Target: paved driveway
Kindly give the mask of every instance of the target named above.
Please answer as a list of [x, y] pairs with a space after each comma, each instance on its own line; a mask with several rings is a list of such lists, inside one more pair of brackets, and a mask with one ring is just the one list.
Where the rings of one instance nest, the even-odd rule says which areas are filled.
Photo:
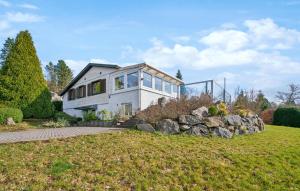
[[124, 129], [122, 128], [118, 128], [86, 127], [68, 127], [64, 128], [55, 128], [37, 129], [33, 129], [25, 131], [11, 132], [6, 132], [0, 133], [0, 144], [4, 143], [8, 143], [23, 142], [28, 141], [45, 140], [61, 138], [73, 137], [81, 135], [90, 135], [94, 134], [111, 132], [116, 131], [120, 131]]

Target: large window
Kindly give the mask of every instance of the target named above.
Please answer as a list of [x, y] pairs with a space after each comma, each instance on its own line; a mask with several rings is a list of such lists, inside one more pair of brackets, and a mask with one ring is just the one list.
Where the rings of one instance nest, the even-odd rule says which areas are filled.
[[123, 76], [116, 77], [115, 80], [115, 90], [125, 89], [124, 88], [124, 76], [122, 75]]
[[86, 97], [86, 86], [84, 85], [77, 88], [77, 97], [80, 98]]
[[122, 115], [125, 116], [132, 116], [132, 104], [130, 103], [123, 103], [121, 104], [122, 108]]
[[172, 89], [173, 93], [177, 93], [178, 91], [178, 86], [175, 84], [173, 84], [172, 87], [173, 91]]
[[145, 72], [143, 72], [143, 86], [147, 87], [152, 88], [152, 75]]
[[131, 73], [127, 75], [127, 86], [128, 88], [133, 87], [139, 86], [138, 85], [138, 72], [133, 72], [135, 73]]
[[166, 81], [164, 83], [164, 91], [170, 94], [171, 94], [171, 83]]
[[101, 94], [106, 92], [106, 79], [103, 79], [95, 81], [88, 85], [88, 94], [89, 96], [94, 95]]
[[76, 98], [76, 93], [75, 89], [70, 89], [68, 92], [68, 100], [75, 100]]
[[157, 77], [155, 77], [155, 89], [161, 91], [162, 91], [162, 79]]

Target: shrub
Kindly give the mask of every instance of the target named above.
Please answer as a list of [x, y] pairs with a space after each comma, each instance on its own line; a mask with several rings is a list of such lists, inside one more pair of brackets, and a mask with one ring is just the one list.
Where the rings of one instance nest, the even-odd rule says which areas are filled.
[[69, 124], [68, 120], [61, 118], [60, 117], [57, 121], [53, 121], [53, 120], [46, 122], [42, 124], [43, 127], [52, 128], [58, 128], [70, 126], [70, 122]]
[[263, 122], [267, 124], [271, 124], [273, 123], [273, 119], [274, 109], [267, 109], [263, 111], [262, 112], [260, 115], [261, 119], [262, 117]]
[[227, 105], [223, 102], [221, 102], [221, 103], [217, 105], [218, 109], [218, 115], [224, 116], [228, 115], [229, 111], [228, 113]]
[[97, 115], [96, 117], [95, 111], [87, 110], [89, 111], [84, 111], [83, 114], [83, 121], [90, 121], [97, 120]]
[[219, 111], [217, 106], [213, 105], [211, 106], [210, 106], [208, 110], [209, 114], [209, 115], [214, 116], [218, 115]]
[[234, 111], [234, 113], [242, 117], [247, 117], [251, 111], [246, 109], [238, 109]]
[[51, 102], [53, 103], [55, 111], [58, 112], [64, 111], [63, 110], [63, 102], [61, 101], [55, 101]]
[[164, 107], [162, 107], [158, 104], [154, 104], [150, 106], [146, 109], [137, 113], [136, 117], [139, 119], [147, 121], [147, 122], [152, 124], [156, 123], [156, 122], [166, 118], [175, 120], [180, 116], [178, 115], [183, 115], [190, 114], [192, 110], [194, 110], [202, 106], [204, 106], [208, 107], [212, 104], [212, 100], [209, 95], [203, 94], [200, 96], [193, 96], [195, 97], [188, 98], [184, 96], [179, 99], [172, 99], [168, 101]]
[[67, 114], [68, 113], [62, 112], [58, 112], [54, 114], [54, 118], [57, 122], [60, 118], [61, 119], [67, 120], [70, 124], [73, 124], [77, 122], [77, 120], [78, 122], [77, 117], [72, 116]]
[[295, 127], [300, 127], [300, 108], [294, 107], [280, 107], [274, 112], [273, 119], [273, 124], [278, 125], [288, 126]]
[[22, 121], [23, 119], [23, 114], [21, 110], [19, 109], [14, 108], [10, 108], [6, 107], [7, 108], [0, 108], [0, 124], [1, 124], [5, 123], [6, 119], [10, 117], [12, 117], [15, 122], [18, 123]]
[[100, 120], [107, 121], [112, 119], [111, 111], [110, 113], [108, 110], [104, 109], [98, 112], [97, 113], [99, 117]]

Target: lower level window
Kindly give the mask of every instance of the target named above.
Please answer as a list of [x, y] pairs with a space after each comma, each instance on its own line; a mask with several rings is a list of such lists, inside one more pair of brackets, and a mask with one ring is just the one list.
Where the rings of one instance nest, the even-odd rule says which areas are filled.
[[132, 104], [130, 103], [125, 103], [121, 104], [122, 108], [122, 112], [123, 116], [132, 116]]

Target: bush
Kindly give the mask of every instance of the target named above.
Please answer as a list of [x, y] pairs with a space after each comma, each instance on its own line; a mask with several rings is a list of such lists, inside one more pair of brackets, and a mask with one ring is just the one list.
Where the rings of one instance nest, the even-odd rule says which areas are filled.
[[260, 115], [260, 116], [265, 124], [271, 124], [273, 123], [273, 119], [274, 109], [267, 109], [263, 111], [262, 112]]
[[275, 125], [279, 125], [295, 127], [300, 127], [300, 108], [294, 107], [280, 107], [274, 112], [273, 119], [273, 124]]
[[23, 119], [23, 114], [21, 110], [19, 109], [14, 108], [10, 108], [6, 107], [7, 108], [0, 108], [0, 124], [1, 124], [5, 123], [6, 119], [10, 117], [12, 117], [15, 122], [18, 123], [22, 121]]
[[53, 103], [55, 111], [58, 112], [64, 111], [63, 110], [63, 102], [61, 101], [55, 101], [51, 102]]
[[175, 120], [176, 119], [181, 115], [186, 115], [191, 113], [191, 111], [203, 106], [209, 107], [212, 103], [212, 100], [209, 95], [203, 94], [200, 96], [196, 96], [189, 98], [185, 96], [184, 96], [177, 100], [178, 99], [172, 99], [168, 101], [164, 107], [162, 107], [158, 104], [154, 104], [150, 106], [146, 109], [137, 113], [136, 117], [139, 119], [147, 121], [149, 123], [153, 124], [163, 119], [171, 119]]
[[235, 114], [240, 116], [243, 117], [247, 117], [251, 111], [246, 109], [238, 109], [234, 111]]
[[52, 128], [58, 128], [70, 126], [70, 122], [69, 124], [68, 120], [61, 118], [60, 118], [56, 121], [52, 121], [54, 120], [46, 122], [42, 124], [43, 127]]
[[214, 116], [218, 115], [219, 111], [217, 106], [213, 105], [209, 107], [208, 112], [210, 116]]
[[58, 112], [54, 114], [54, 119], [57, 121], [61, 119], [66, 120], [71, 124], [73, 124], [77, 122], [77, 120], [78, 122], [77, 117], [72, 116], [67, 114], [68, 113], [62, 112]]
[[229, 111], [228, 113], [227, 105], [223, 102], [221, 102], [221, 103], [217, 105], [218, 109], [218, 115], [224, 116], [228, 115]]
[[90, 121], [97, 120], [97, 115], [96, 117], [95, 111], [88, 110], [88, 111], [83, 112], [83, 121]]
[[104, 109], [96, 113], [98, 114], [100, 120], [107, 121], [112, 120], [112, 116], [111, 112], [107, 111], [109, 110]]

